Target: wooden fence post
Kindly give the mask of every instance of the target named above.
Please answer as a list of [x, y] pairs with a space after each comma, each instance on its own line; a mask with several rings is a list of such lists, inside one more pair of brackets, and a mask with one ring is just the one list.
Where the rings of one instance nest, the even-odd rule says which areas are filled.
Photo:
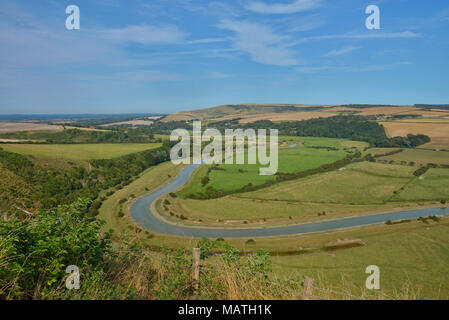
[[194, 290], [198, 290], [199, 286], [200, 276], [200, 248], [194, 248], [193, 251], [193, 265], [192, 274], [193, 286]]
[[305, 276], [304, 279], [303, 295], [305, 300], [309, 300], [313, 298], [313, 285], [314, 279], [310, 277]]

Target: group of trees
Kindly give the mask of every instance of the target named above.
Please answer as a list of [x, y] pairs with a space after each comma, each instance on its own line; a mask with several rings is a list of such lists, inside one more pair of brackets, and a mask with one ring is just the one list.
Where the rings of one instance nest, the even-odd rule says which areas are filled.
[[[398, 147], [413, 148], [431, 141], [429, 137], [421, 134], [415, 135], [410, 134], [406, 137], [398, 137], [390, 138], [386, 135], [384, 127], [369, 117], [355, 116], [335, 116], [327, 118], [319, 118], [300, 121], [296, 121], [275, 123], [268, 120], [263, 120], [243, 125], [244, 128], [251, 128], [255, 129], [262, 128], [278, 129], [280, 135], [321, 137], [336, 138], [343, 138], [358, 141], [364, 141], [375, 147]], [[225, 121], [209, 124], [210, 127], [216, 127], [224, 132], [224, 128], [232, 128], [243, 127], [235, 120], [233, 121]]]
[[7, 139], [15, 139], [41, 141], [41, 143], [69, 144], [80, 143], [144, 143], [161, 142], [161, 138], [155, 138], [153, 130], [150, 128], [128, 128], [126, 129], [120, 128], [118, 129], [101, 131], [74, 129], [66, 129], [61, 131], [47, 132], [43, 131], [33, 132], [14, 132], [1, 134], [0, 137]]

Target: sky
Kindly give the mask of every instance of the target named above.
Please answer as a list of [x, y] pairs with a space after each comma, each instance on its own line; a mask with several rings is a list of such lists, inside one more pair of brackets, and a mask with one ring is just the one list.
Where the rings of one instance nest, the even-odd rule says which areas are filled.
[[[449, 104], [449, 0], [423, 0], [228, 0], [224, 1], [188, 0], [0, 0], [0, 114], [31, 113], [35, 114], [118, 113], [170, 113], [227, 104], [249, 103], [334, 104], [366, 103], [373, 104]], [[74, 4], [80, 9], [80, 30], [66, 29], [66, 8]], [[380, 29], [367, 29], [365, 22], [369, 15], [364, 12], [368, 5], [377, 5], [380, 11]]]

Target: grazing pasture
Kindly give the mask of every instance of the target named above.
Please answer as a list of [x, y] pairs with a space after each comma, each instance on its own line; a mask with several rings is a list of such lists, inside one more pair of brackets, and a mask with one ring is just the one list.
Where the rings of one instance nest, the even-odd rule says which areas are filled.
[[43, 158], [69, 159], [78, 160], [103, 159], [108, 159], [117, 157], [132, 153], [155, 148], [156, 148], [162, 145], [159, 143], [150, 143], [146, 144], [5, 144], [0, 146], [6, 150], [6, 151]]
[[[449, 258], [449, 243], [448, 239], [449, 223], [449, 218], [442, 217], [440, 222], [430, 221], [428, 225], [417, 221], [389, 226], [383, 225], [327, 234], [309, 235], [292, 239], [264, 240], [257, 241], [258, 246], [267, 248], [271, 246], [281, 246], [285, 249], [312, 248], [321, 247], [338, 239], [342, 241], [357, 240], [363, 242], [363, 246], [334, 251], [319, 251], [301, 255], [279, 256], [272, 256], [274, 273], [290, 278], [302, 279], [306, 275], [314, 278], [317, 287], [334, 289], [339, 292], [348, 293], [359, 296], [368, 293], [365, 287], [365, 281], [367, 277], [365, 270], [368, 265], [376, 265], [380, 268], [381, 290], [391, 298], [414, 299], [449, 299], [449, 284], [447, 277]], [[344, 295], [334, 296], [334, 298], [345, 299]]]
[[396, 162], [406, 162], [408, 163], [413, 162], [416, 164], [421, 164], [425, 165], [429, 163], [440, 164], [449, 164], [449, 151], [438, 151], [419, 149], [405, 149], [404, 151], [396, 154], [384, 157], [378, 158], [381, 160], [385, 160], [390, 161], [392, 160]]
[[391, 200], [408, 201], [434, 200], [437, 201], [444, 200], [449, 202], [449, 169], [443, 168], [430, 168], [425, 174], [418, 178], [416, 178], [395, 196]]
[[[179, 192], [182, 197], [193, 193], [203, 192], [210, 186], [217, 190], [230, 191], [239, 189], [249, 184], [256, 186], [262, 184], [268, 180], [275, 180], [276, 176], [267, 176], [259, 175], [259, 171], [260, 165], [244, 164], [223, 164], [216, 167], [212, 166], [208, 175], [209, 181], [206, 183], [202, 183], [201, 179], [205, 177], [207, 173], [207, 169], [201, 167], [195, 174], [195, 176], [188, 185]], [[344, 158], [347, 153], [342, 150], [335, 150], [308, 148], [299, 145], [291, 148], [286, 147], [279, 150], [279, 163], [278, 172], [287, 173], [292, 173], [299, 172], [318, 167], [322, 165], [335, 162]], [[323, 139], [315, 141], [325, 143]], [[336, 143], [334, 140], [329, 143]]]
[[311, 176], [301, 179], [284, 182], [266, 189], [249, 193], [245, 196], [252, 198], [261, 198], [286, 201], [291, 200], [305, 202], [324, 203], [347, 204], [381, 204], [386, 201], [400, 188], [411, 179], [416, 168], [405, 166], [378, 164], [380, 163], [360, 162], [351, 164], [339, 170]]
[[[298, 223], [345, 217], [357, 215], [398, 210], [407, 210], [416, 205], [416, 203], [390, 201], [399, 191], [416, 178], [413, 174], [417, 167], [366, 162], [356, 162], [338, 170], [313, 175], [308, 177], [282, 182], [272, 186], [252, 192], [242, 193], [222, 198], [206, 200], [182, 199], [174, 199], [174, 205], [169, 210], [178, 211], [193, 220], [201, 220], [205, 222], [212, 222], [220, 220], [227, 221], [239, 220], [241, 224], [245, 219], [252, 223]], [[430, 201], [436, 198], [432, 195], [426, 201]]]

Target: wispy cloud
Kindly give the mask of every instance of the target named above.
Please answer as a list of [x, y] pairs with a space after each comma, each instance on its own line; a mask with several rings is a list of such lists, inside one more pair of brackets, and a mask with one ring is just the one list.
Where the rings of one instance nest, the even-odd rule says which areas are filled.
[[423, 34], [410, 31], [404, 31], [402, 32], [389, 32], [391, 33], [386, 32], [366, 33], [359, 34], [349, 33], [344, 34], [326, 35], [309, 37], [303, 39], [303, 41], [316, 40], [342, 39], [384, 39], [407, 38], [419, 38]]
[[305, 16], [299, 20], [295, 18], [296, 19], [291, 19], [293, 23], [290, 23], [289, 30], [287, 31], [292, 32], [300, 32], [309, 31], [323, 26], [327, 23], [324, 19], [317, 15], [313, 15], [309, 16]]
[[329, 52], [323, 55], [323, 56], [328, 57], [340, 56], [354, 51], [358, 49], [359, 49], [359, 47], [349, 46], [338, 49], [336, 49]]
[[262, 24], [247, 21], [223, 20], [216, 27], [232, 31], [236, 34], [231, 40], [234, 48], [239, 51], [250, 56], [253, 61], [263, 64], [271, 65], [286, 66], [296, 65], [300, 64], [300, 60], [295, 56], [295, 52], [290, 47], [291, 39], [287, 36], [276, 33], [272, 28]]
[[322, 0], [296, 0], [290, 3], [280, 3], [268, 4], [263, 2], [257, 1], [250, 1], [246, 7], [250, 11], [263, 14], [287, 14], [305, 11], [311, 10], [317, 8], [322, 4]]
[[231, 1], [211, 1], [206, 4], [195, 0], [177, 0], [180, 2], [184, 9], [193, 12], [197, 12], [207, 16], [230, 17], [235, 17], [240, 16], [245, 12], [240, 6], [233, 5]]
[[297, 67], [295, 70], [300, 73], [319, 73], [325, 71], [331, 71], [354, 72], [369, 72], [390, 70], [396, 67], [401, 66], [408, 65], [412, 65], [412, 63], [408, 61], [397, 62], [388, 64], [376, 65], [370, 65], [348, 66], [331, 66], [327, 65], [323, 66], [317, 66]]

